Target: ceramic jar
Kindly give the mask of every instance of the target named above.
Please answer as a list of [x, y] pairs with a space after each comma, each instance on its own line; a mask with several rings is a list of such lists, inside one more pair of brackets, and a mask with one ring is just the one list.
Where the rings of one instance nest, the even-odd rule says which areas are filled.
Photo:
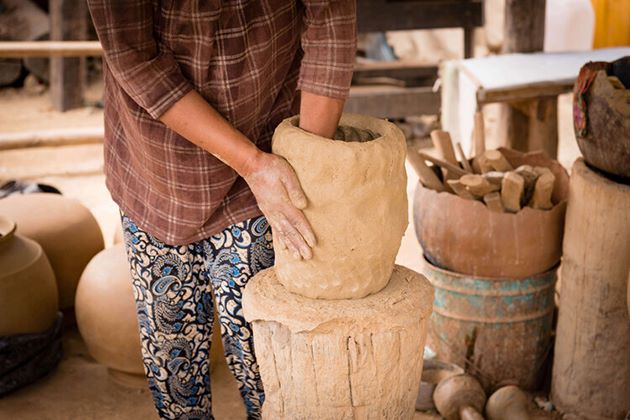
[[0, 200], [0, 214], [10, 218], [16, 222], [18, 227], [17, 233], [34, 240], [42, 246], [50, 262], [56, 277], [59, 295], [59, 305], [62, 310], [73, 307], [76, 287], [83, 270], [93, 256], [105, 247], [101, 231], [97, 222], [89, 210], [76, 200], [56, 194], [44, 193], [24, 194], [16, 194]]
[[561, 260], [564, 220], [568, 195], [568, 173], [558, 162], [545, 157], [542, 153], [523, 153], [506, 149], [499, 149], [514, 167], [525, 165], [548, 167], [556, 177], [552, 199], [554, 206], [551, 210], [539, 210], [527, 207], [516, 213], [496, 213], [489, 210], [482, 202], [464, 199], [448, 192], [439, 192], [417, 185], [413, 205], [415, 231], [426, 258], [435, 266], [463, 274], [486, 277], [521, 278], [545, 272], [555, 266]]
[[[596, 168], [609, 174], [630, 180], [630, 86], [624, 88], [612, 84], [605, 70], [598, 70], [587, 92], [583, 96], [586, 109], [586, 115], [581, 114], [579, 106], [574, 105], [574, 122], [577, 142], [586, 162]], [[580, 131], [580, 122], [584, 117], [586, 121], [586, 127]], [[579, 86], [580, 79], [584, 77], [582, 72], [575, 87]]]
[[57, 318], [58, 304], [55, 277], [47, 258], [39, 244], [27, 238], [16, 233], [16, 224], [7, 218], [0, 216], [0, 336], [34, 333], [41, 333], [52, 327]]
[[381, 290], [388, 284], [407, 221], [406, 173], [405, 168], [406, 144], [404, 135], [394, 124], [375, 118], [345, 113], [341, 119], [337, 139], [328, 139], [303, 131], [298, 127], [299, 117], [288, 118], [278, 126], [273, 137], [272, 152], [284, 157], [294, 169], [308, 201], [304, 214], [310, 223], [318, 243], [313, 249], [313, 258], [309, 260], [297, 260], [274, 240], [276, 274], [279, 280], [289, 291], [311, 298], [336, 299], [361, 298]]
[[132, 286], [132, 281], [124, 246], [120, 244], [101, 251], [90, 261], [82, 275], [77, 289], [75, 309], [78, 328], [88, 348], [89, 352], [98, 362], [107, 366], [116, 376], [121, 376], [120, 372], [135, 375], [144, 375], [136, 308]]

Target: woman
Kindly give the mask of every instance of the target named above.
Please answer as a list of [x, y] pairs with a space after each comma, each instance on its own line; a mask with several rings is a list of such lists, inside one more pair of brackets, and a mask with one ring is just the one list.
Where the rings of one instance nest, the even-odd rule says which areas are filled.
[[259, 418], [264, 395], [254, 352], [251, 328], [243, 317], [241, 307], [242, 290], [254, 273], [273, 264], [271, 233], [298, 258], [311, 258], [315, 237], [301, 210], [308, 204], [290, 164], [270, 152], [271, 135], [278, 122], [300, 110], [300, 128], [330, 138], [335, 131], [350, 84], [355, 52], [355, 0], [88, 0], [91, 14], [104, 50], [105, 74], [105, 169], [107, 186], [121, 211], [136, 300], [146, 376], [161, 419], [212, 419], [209, 368], [209, 356], [215, 293], [228, 367], [236, 378], [250, 418]]

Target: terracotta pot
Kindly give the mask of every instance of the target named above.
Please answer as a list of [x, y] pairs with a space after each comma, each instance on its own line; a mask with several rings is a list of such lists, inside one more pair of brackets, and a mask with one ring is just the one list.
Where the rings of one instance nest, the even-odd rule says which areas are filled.
[[13, 195], [0, 200], [0, 213], [16, 221], [19, 234], [26, 236], [38, 242], [44, 250], [54, 271], [58, 287], [60, 308], [64, 309], [73, 307], [76, 287], [83, 270], [93, 256], [103, 249], [104, 245], [102, 234], [97, 222], [88, 209], [76, 200], [56, 194], [36, 193], [35, 194]]
[[53, 271], [40, 245], [33, 241], [15, 233], [16, 227], [15, 223], [4, 217], [0, 217], [0, 284], [0, 336], [6, 336], [20, 334], [41, 333], [51, 328], [57, 319], [58, 304], [57, 295], [57, 288]]
[[605, 172], [630, 180], [630, 89], [616, 89], [608, 79], [605, 70], [599, 70], [588, 91], [584, 97], [587, 105], [587, 130], [582, 132], [576, 127], [576, 137], [578, 145], [587, 163]]
[[82, 275], [77, 289], [75, 309], [78, 327], [91, 355], [99, 362], [114, 370], [139, 375], [144, 375], [135, 301], [133, 296], [132, 281], [124, 246], [120, 244], [109, 248], [99, 253], [90, 261]]
[[549, 167], [556, 177], [552, 199], [554, 206], [551, 210], [538, 210], [527, 207], [516, 213], [496, 213], [489, 210], [482, 202], [463, 199], [456, 195], [427, 189], [418, 183], [414, 199], [414, 220], [416, 235], [428, 260], [436, 266], [460, 273], [478, 276], [510, 278], [520, 278], [544, 272], [555, 266], [561, 258], [565, 210], [568, 196], [568, 173], [558, 162], [547, 158], [541, 153], [523, 153], [505, 149], [499, 149], [515, 168], [524, 164]]
[[[90, 262], [81, 277], [76, 296], [76, 315], [78, 327], [92, 357], [109, 368], [110, 373], [115, 380], [123, 385], [142, 388], [146, 387], [141, 352], [140, 338], [137, 320], [137, 314], [128, 262], [123, 244], [118, 244], [100, 252]], [[223, 358], [223, 349], [221, 342], [219, 325], [215, 314], [215, 325], [211, 355], [211, 368]]]
[[279, 281], [290, 291], [310, 298], [337, 299], [360, 298], [383, 289], [389, 281], [398, 249], [407, 224], [406, 174], [405, 169], [406, 142], [403, 133], [394, 125], [384, 120], [345, 113], [341, 119], [340, 125], [374, 133], [376, 138], [372, 140], [347, 141], [326, 139], [298, 129], [298, 116], [285, 120], [277, 128], [273, 138], [273, 152], [283, 157], [293, 166], [308, 200], [304, 213], [311, 225], [317, 238], [317, 245], [313, 250], [313, 258], [307, 261], [294, 259], [289, 252], [274, 242], [276, 257], [275, 268]]

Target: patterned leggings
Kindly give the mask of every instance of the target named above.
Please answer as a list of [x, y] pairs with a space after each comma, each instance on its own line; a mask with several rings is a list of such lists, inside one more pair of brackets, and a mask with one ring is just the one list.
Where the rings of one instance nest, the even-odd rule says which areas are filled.
[[228, 366], [238, 382], [241, 395], [244, 400], [249, 419], [259, 419], [264, 395], [254, 351], [251, 326], [243, 318], [241, 303], [243, 288], [251, 277], [259, 271], [273, 265], [274, 259], [270, 227], [263, 216], [235, 224], [206, 240], [183, 246], [166, 245], [140, 229], [127, 217], [122, 215], [125, 242], [133, 279], [133, 286], [137, 307], [145, 371], [156, 408], [162, 419], [212, 419], [209, 365], [209, 360], [213, 323], [213, 292], [216, 297], [223, 345]]

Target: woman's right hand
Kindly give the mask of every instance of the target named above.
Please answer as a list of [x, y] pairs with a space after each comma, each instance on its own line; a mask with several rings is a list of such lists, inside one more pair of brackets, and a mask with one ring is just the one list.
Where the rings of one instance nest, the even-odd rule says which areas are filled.
[[301, 210], [307, 206], [307, 200], [295, 172], [291, 166], [284, 158], [269, 153], [259, 152], [248, 163], [242, 175], [252, 191], [258, 203], [259, 207], [270, 223], [275, 241], [279, 241], [280, 246], [287, 248], [296, 259], [312, 259], [312, 248], [316, 243], [315, 236], [309, 223]]

